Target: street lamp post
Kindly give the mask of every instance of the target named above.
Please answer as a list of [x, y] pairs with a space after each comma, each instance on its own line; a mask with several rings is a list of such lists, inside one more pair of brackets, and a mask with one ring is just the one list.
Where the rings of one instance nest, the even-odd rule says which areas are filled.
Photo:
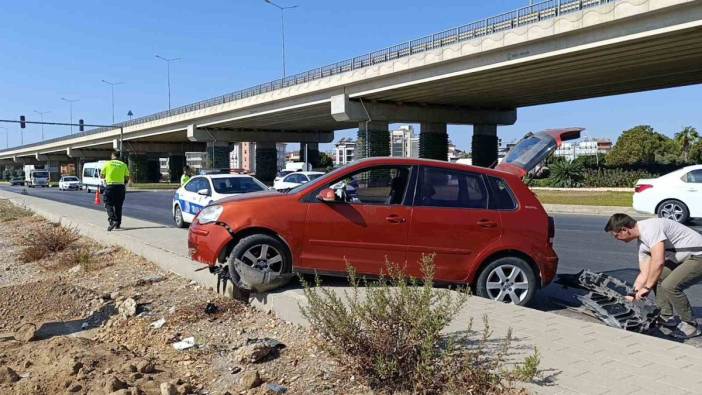
[[[46, 114], [50, 113], [50, 111], [46, 111], [42, 112], [40, 111], [34, 110], [34, 112], [40, 115], [40, 118], [43, 123], [44, 119], [43, 121], [43, 115]], [[44, 131], [44, 126], [42, 123], [41, 128], [41, 139], [43, 142], [45, 138]]]
[[72, 107], [74, 102], [78, 102], [80, 100], [78, 99], [68, 99], [64, 97], [62, 97], [61, 100], [69, 103], [69, 110], [70, 122], [69, 121], [70, 125], [71, 123], [70, 130], [71, 135], [73, 130], [72, 111]]
[[133, 113], [130, 109], [127, 114], [128, 117], [129, 115], [130, 121], [131, 121], [134, 114]]
[[164, 61], [167, 63], [167, 69], [168, 91], [168, 106], [169, 112], [171, 109], [171, 94], [170, 73], [170, 66], [171, 62], [182, 60], [182, 58], [166, 58], [156, 54], [155, 57]]
[[115, 117], [114, 96], [114, 86], [123, 84], [123, 82], [111, 82], [103, 79], [102, 82], [110, 86], [111, 88], [112, 111], [112, 122], [114, 125], [115, 121]]
[[279, 9], [281, 14], [281, 23], [282, 45], [282, 58], [283, 74], [283, 78], [287, 77], [286, 76], [286, 71], [285, 50], [285, 34], [284, 15], [284, 11], [289, 9], [293, 9], [298, 7], [298, 5], [288, 6], [281, 6], [277, 4], [270, 0], [263, 0], [267, 3]]

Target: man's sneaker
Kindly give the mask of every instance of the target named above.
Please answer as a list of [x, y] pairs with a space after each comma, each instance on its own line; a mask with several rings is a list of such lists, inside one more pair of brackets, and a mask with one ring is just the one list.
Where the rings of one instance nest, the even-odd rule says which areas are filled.
[[692, 338], [698, 336], [702, 334], [702, 329], [700, 329], [698, 325], [694, 325], [684, 321], [681, 321], [672, 333], [672, 336], [678, 339], [682, 339], [683, 340]]
[[659, 316], [658, 321], [659, 325], [666, 328], [672, 329], [677, 327], [680, 321], [674, 316], [661, 316], [663, 315]]
[[107, 230], [108, 232], [113, 230], [116, 226], [117, 224], [113, 222], [110, 222], [109, 227], [108, 225]]

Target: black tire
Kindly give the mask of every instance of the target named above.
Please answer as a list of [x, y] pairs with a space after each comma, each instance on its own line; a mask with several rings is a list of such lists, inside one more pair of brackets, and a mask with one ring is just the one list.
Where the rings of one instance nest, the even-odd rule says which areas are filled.
[[[239, 278], [234, 267], [235, 258], [247, 264], [250, 264], [250, 259], [245, 256], [247, 252], [253, 251], [255, 255], [258, 246], [267, 246], [269, 250], [275, 250], [281, 258], [280, 263], [271, 264], [268, 270], [282, 274], [290, 273], [292, 269], [292, 260], [290, 252], [286, 245], [280, 239], [264, 234], [255, 234], [241, 239], [234, 247], [228, 258], [227, 263], [230, 275], [235, 283], [239, 282]], [[269, 251], [268, 256], [274, 257]], [[262, 271], [267, 269], [260, 268]], [[268, 265], [266, 263], [261, 265]], [[254, 267], [256, 266], [248, 265]]]
[[178, 228], [185, 228], [189, 226], [184, 220], [182, 214], [182, 210], [181, 210], [179, 205], [176, 205], [174, 209], [173, 217], [175, 224]]
[[[527, 305], [533, 298], [539, 286], [536, 274], [531, 266], [522, 258], [509, 256], [496, 259], [483, 268], [478, 277], [476, 284], [476, 295], [486, 298], [507, 303], [511, 303], [522, 306]], [[504, 278], [504, 281], [500, 281], [500, 272]], [[514, 272], [515, 269], [519, 271]]]
[[660, 203], [656, 211], [657, 216], [661, 218], [667, 218], [675, 221], [679, 223], [684, 224], [688, 222], [690, 218], [689, 214], [689, 210], [687, 206], [682, 202], [678, 200], [674, 199], [669, 199]]

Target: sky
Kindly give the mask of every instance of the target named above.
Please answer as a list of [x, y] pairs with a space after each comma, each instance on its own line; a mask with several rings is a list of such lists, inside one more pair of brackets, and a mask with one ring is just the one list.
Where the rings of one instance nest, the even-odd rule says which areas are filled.
[[[69, 122], [69, 105], [60, 98], [79, 100], [73, 104], [73, 122], [82, 117], [87, 123], [112, 123], [111, 88], [101, 80], [124, 83], [115, 87], [115, 117], [117, 122], [127, 120], [128, 110], [138, 117], [168, 109], [167, 65], [154, 55], [183, 59], [171, 64], [171, 99], [173, 107], [220, 95], [279, 78], [282, 74], [280, 11], [262, 0], [210, 0], [198, 2], [175, 0], [123, 1], [52, 1], [3, 1], [0, 7], [0, 119], [17, 119], [21, 113], [31, 120], [40, 120], [36, 111], [46, 112], [44, 121]], [[286, 12], [286, 61], [288, 74], [300, 72], [515, 9], [528, 4], [526, 0], [467, 1], [463, 0], [354, 0], [278, 0], [278, 4], [299, 6]], [[576, 126], [585, 127], [587, 136], [615, 138], [624, 130], [640, 124], [648, 124], [669, 136], [690, 124], [702, 130], [702, 84], [686, 87], [521, 108], [515, 125], [497, 128], [502, 141], [511, 141], [530, 131], [556, 127]], [[461, 149], [468, 149], [473, 127], [451, 125], [449, 129], [450, 139]], [[22, 139], [18, 124], [2, 124], [0, 128], [0, 148], [5, 146], [5, 132], [10, 146], [17, 146]], [[41, 127], [31, 124], [22, 135], [25, 144], [41, 140]], [[68, 134], [67, 127], [47, 126], [44, 130], [46, 139]], [[335, 139], [354, 136], [356, 131], [336, 131]], [[322, 145], [324, 151], [332, 145]]]

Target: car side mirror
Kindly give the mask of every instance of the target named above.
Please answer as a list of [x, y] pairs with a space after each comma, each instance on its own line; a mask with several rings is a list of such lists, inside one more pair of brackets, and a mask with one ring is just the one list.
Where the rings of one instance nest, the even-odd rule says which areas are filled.
[[334, 190], [330, 188], [325, 188], [317, 195], [317, 199], [324, 202], [336, 202], [337, 200], [337, 196]]
[[303, 180], [302, 179], [301, 184], [304, 184], [308, 182], [307, 180]]
[[209, 196], [209, 194], [210, 194], [208, 189], [201, 189], [197, 191], [198, 194], [204, 196]]

